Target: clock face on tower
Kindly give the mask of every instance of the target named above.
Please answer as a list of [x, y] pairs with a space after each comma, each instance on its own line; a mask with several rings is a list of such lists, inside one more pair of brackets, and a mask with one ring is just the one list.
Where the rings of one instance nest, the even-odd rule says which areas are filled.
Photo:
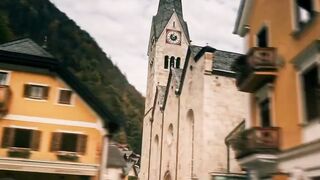
[[170, 44], [180, 45], [181, 43], [181, 32], [179, 31], [174, 30], [170, 30], [168, 29], [166, 33], [166, 42]]

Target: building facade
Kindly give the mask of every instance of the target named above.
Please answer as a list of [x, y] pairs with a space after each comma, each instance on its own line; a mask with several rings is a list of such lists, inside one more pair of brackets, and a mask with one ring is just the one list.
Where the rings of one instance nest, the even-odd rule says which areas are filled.
[[0, 45], [0, 97], [1, 101], [0, 136], [0, 179], [22, 179], [26, 180], [43, 179], [53, 180], [62, 179], [80, 180], [99, 179], [103, 173], [100, 167], [106, 164], [106, 156], [108, 144], [109, 127], [115, 127], [116, 122], [113, 117], [85, 86], [56, 59], [28, 38]]
[[[153, 17], [148, 52], [149, 59], [148, 72], [148, 78], [143, 129], [143, 137], [140, 179], [146, 180], [197, 179], [205, 180], [220, 176], [233, 175], [232, 173], [241, 173], [241, 169], [236, 163], [232, 153], [225, 143], [225, 138], [231, 130], [247, 117], [247, 109], [242, 105], [248, 103], [246, 93], [238, 92], [235, 86], [234, 74], [230, 68], [233, 61], [241, 55], [234, 53], [217, 50], [209, 46], [203, 47], [191, 45], [187, 24], [184, 20], [183, 16], [181, 0], [170, 1], [160, 0], [157, 14]], [[242, 178], [241, 174], [235, 174]]]
[[247, 169], [253, 179], [320, 179], [320, 164], [317, 160], [320, 156], [320, 127], [319, 123], [320, 117], [320, 86], [319, 57], [320, 18], [319, 14], [320, 8], [320, 0], [261, 0], [257, 1], [251, 0], [242, 0], [234, 33], [246, 38], [248, 51], [247, 55], [240, 57], [233, 66], [237, 74], [237, 85], [240, 91], [251, 93], [250, 102], [250, 117], [245, 126], [245, 130], [240, 133], [235, 133], [234, 138], [230, 138], [237, 153], [238, 161], [243, 168]]

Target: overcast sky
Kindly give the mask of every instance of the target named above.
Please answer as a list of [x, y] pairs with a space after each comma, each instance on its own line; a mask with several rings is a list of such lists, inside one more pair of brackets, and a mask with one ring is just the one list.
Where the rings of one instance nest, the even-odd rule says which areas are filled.
[[[112, 59], [112, 60], [126, 76], [130, 83], [133, 85], [144, 95], [146, 90], [147, 68], [147, 48], [150, 31], [152, 16], [156, 14], [159, 0], [50, 0], [62, 11], [64, 12], [72, 19], [83, 29], [87, 31], [98, 43], [102, 48]], [[202, 46], [209, 45], [217, 49], [238, 52], [243, 52], [243, 40], [237, 36], [232, 34], [237, 11], [239, 6], [240, 0], [182, 0], [185, 21], [188, 23], [190, 36], [193, 44]]]

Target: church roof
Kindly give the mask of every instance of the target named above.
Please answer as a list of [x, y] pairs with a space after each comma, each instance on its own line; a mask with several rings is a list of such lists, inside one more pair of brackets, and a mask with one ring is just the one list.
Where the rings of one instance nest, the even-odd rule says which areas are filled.
[[28, 38], [23, 39], [17, 40], [3, 44], [0, 45], [0, 50], [24, 54], [28, 54], [36, 56], [44, 57], [49, 58], [53, 58], [53, 56], [42, 48], [37, 44], [35, 42]]
[[185, 22], [183, 18], [182, 5], [181, 0], [160, 0], [157, 14], [154, 17], [153, 15], [152, 24], [152, 31], [154, 31], [150, 33], [154, 34], [156, 40], [160, 37], [164, 29], [168, 23], [168, 22], [175, 11], [177, 15], [182, 26], [184, 32], [189, 42], [189, 40], [190, 40], [187, 23]]
[[224, 51], [218, 50], [217, 49], [214, 53], [214, 57], [213, 62], [212, 71], [222, 71], [234, 73], [233, 72], [231, 69], [232, 64], [235, 60], [241, 56], [242, 55], [237, 53]]
[[166, 92], [166, 86], [159, 86], [161, 85], [157, 86], [158, 90], [158, 102], [160, 107], [162, 107], [164, 105], [164, 101]]
[[173, 69], [171, 69], [172, 73], [172, 77], [174, 81], [175, 86], [177, 87], [174, 87], [178, 90], [180, 88], [182, 73], [182, 69], [171, 68]]
[[108, 148], [108, 152], [107, 167], [110, 168], [122, 168], [126, 167], [126, 163], [123, 156], [122, 155], [122, 154], [117, 146], [113, 145], [109, 145]]

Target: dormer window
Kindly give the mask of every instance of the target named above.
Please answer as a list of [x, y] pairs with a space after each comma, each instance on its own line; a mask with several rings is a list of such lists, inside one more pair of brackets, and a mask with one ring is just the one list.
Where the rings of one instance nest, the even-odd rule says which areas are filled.
[[263, 27], [257, 35], [257, 46], [260, 47], [268, 47], [269, 45], [268, 39], [269, 37], [268, 38], [269, 34], [268, 29], [267, 27]]

